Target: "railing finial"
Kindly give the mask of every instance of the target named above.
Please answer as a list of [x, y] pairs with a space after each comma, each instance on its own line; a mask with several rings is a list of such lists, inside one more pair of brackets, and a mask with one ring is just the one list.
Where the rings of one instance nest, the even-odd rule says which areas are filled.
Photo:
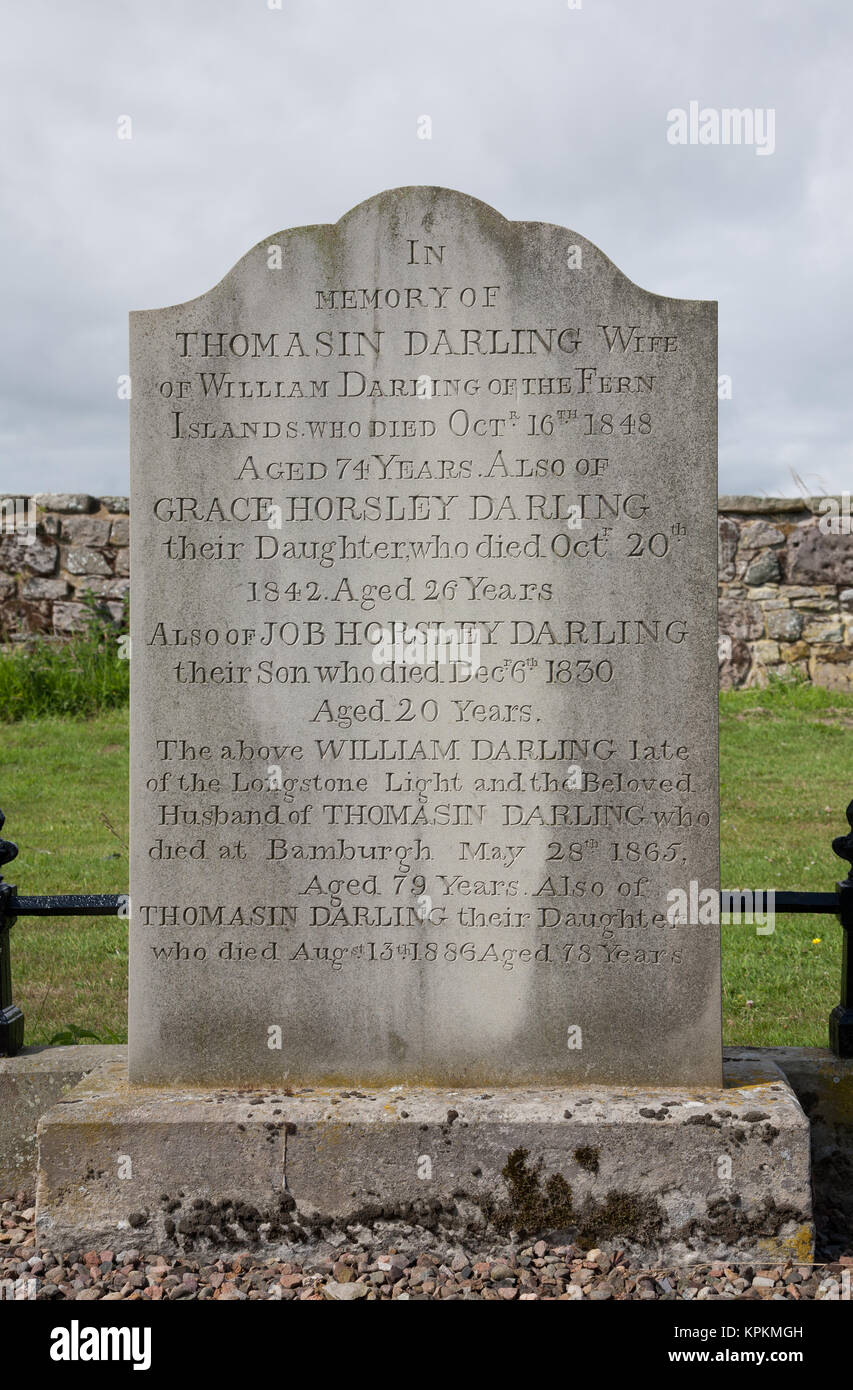
[[850, 868], [849, 877], [853, 877], [853, 799], [846, 808], [846, 816], [850, 829], [847, 835], [836, 837], [832, 842], [832, 849], [837, 856], [849, 862]]
[[[10, 862], [16, 858], [18, 854], [18, 848], [14, 843], [0, 839], [0, 866]], [[0, 809], [0, 830], [1, 832], [5, 821], [4, 813]]]

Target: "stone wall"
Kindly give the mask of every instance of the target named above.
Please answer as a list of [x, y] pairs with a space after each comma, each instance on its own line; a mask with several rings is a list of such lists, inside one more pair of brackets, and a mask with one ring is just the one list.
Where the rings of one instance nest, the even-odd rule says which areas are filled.
[[828, 498], [770, 499], [744, 496], [719, 498], [719, 619], [721, 687], [766, 684], [769, 673], [800, 672], [816, 684], [853, 693], [853, 539], [848, 498], [835, 498], [840, 534], [828, 533], [829, 512], [819, 510]]
[[[752, 497], [719, 498], [719, 612], [721, 685], [725, 688], [766, 683], [769, 673], [797, 670], [819, 685], [853, 692], [853, 535], [848, 512], [845, 530], [843, 499], [836, 499], [841, 517], [840, 535], [821, 530], [820, 498], [771, 499]], [[37, 494], [37, 537], [30, 545], [22, 535], [0, 534], [0, 640], [19, 640], [31, 634], [67, 635], [81, 626], [86, 612], [79, 596], [88, 589], [119, 617], [122, 597], [129, 588], [129, 522], [127, 498]]]
[[[0, 640], [17, 640], [32, 634], [66, 635], [82, 627], [86, 610], [79, 597], [88, 589], [117, 618], [121, 616], [123, 595], [129, 590], [129, 499], [110, 496], [97, 498], [82, 494], [40, 494], [31, 499], [37, 506], [37, 530], [35, 536], [12, 534], [8, 513], [0, 517], [4, 533], [0, 533]], [[18, 516], [23, 529], [23, 506]]]

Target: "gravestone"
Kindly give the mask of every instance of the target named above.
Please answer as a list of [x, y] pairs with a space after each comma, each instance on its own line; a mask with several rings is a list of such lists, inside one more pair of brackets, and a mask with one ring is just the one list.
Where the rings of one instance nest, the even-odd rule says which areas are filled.
[[458, 1245], [475, 1234], [568, 1230], [647, 1262], [812, 1259], [809, 1122], [773, 1060], [729, 1055], [722, 1088], [719, 980], [714, 305], [659, 297], [637, 288], [595, 247], [561, 226], [508, 222], [491, 208], [447, 189], [412, 188], [373, 197], [333, 225], [288, 230], [258, 245], [211, 291], [190, 303], [132, 316], [133, 571], [130, 1060], [101, 1066], [40, 1119], [36, 1232], [50, 1250], [134, 1247], [147, 1251], [263, 1247], [289, 1260], [294, 1242], [370, 1226], [383, 1245], [406, 1249], [412, 1224]]
[[716, 305], [659, 296], [636, 287], [596, 246], [558, 225], [508, 221], [487, 205], [445, 188], [403, 188], [372, 197], [334, 224], [289, 229], [256, 245], [215, 288], [186, 304], [132, 315], [132, 790], [130, 1077], [133, 1082], [251, 1085], [721, 1084], [716, 651]]

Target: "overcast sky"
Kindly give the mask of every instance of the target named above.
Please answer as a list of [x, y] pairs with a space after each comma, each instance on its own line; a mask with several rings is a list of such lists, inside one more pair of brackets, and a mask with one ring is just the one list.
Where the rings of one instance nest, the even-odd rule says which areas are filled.
[[[279, 0], [188, 0], [3, 0], [0, 39], [0, 205], [2, 209], [2, 377], [0, 381], [0, 491], [128, 492], [126, 403], [117, 399], [116, 378], [127, 369], [127, 311], [180, 302], [207, 291], [256, 242], [290, 226], [331, 220], [381, 189], [415, 183], [446, 185], [476, 195], [510, 218], [561, 223], [593, 241], [637, 284], [661, 294], [720, 301], [720, 372], [731, 377], [732, 399], [720, 401], [720, 491], [791, 495], [837, 491], [853, 485], [851, 342], [853, 4], [846, 0], [612, 0], [417, 0]], [[694, 102], [701, 107], [775, 111], [775, 150], [762, 156], [754, 146], [671, 144], [667, 115]], [[132, 117], [132, 140], [118, 139], [119, 116]], [[421, 115], [432, 119], [432, 140], [417, 138]]]

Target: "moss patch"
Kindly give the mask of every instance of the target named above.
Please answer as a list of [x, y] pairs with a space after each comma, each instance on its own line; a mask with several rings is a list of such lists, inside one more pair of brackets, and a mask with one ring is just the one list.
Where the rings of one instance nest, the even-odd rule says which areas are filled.
[[511, 1152], [501, 1173], [507, 1187], [507, 1201], [498, 1207], [489, 1201], [484, 1203], [484, 1213], [499, 1232], [506, 1233], [514, 1230], [523, 1235], [533, 1234], [548, 1229], [562, 1229], [574, 1225], [574, 1214], [571, 1188], [561, 1174], [551, 1174], [542, 1186], [542, 1162], [541, 1157], [533, 1167], [528, 1166], [528, 1150], [522, 1147]]
[[712, 1236], [734, 1246], [753, 1238], [777, 1238], [785, 1226], [791, 1223], [802, 1224], [803, 1214], [799, 1208], [779, 1206], [769, 1199], [757, 1210], [748, 1215], [743, 1211], [740, 1197], [717, 1197], [708, 1202], [706, 1216], [700, 1221], [692, 1220], [682, 1228], [681, 1235], [686, 1238], [696, 1233], [706, 1236]]
[[574, 1151], [574, 1157], [579, 1166], [585, 1171], [595, 1174], [599, 1172], [599, 1149], [589, 1146], [581, 1146]]
[[[649, 1241], [663, 1224], [664, 1214], [654, 1198], [636, 1194], [611, 1191], [602, 1202], [588, 1201], [581, 1210], [575, 1210], [571, 1186], [561, 1174], [551, 1174], [543, 1182], [541, 1157], [532, 1167], [528, 1164], [529, 1154], [523, 1147], [510, 1152], [501, 1174], [507, 1186], [507, 1201], [501, 1205], [485, 1202], [482, 1210], [494, 1227], [503, 1234], [515, 1232], [524, 1237], [557, 1230], [576, 1230], [576, 1243], [583, 1248], [591, 1248], [601, 1241], [619, 1235], [639, 1241]], [[581, 1149], [575, 1151], [575, 1159], [589, 1171], [598, 1171], [598, 1149]]]
[[583, 1249], [593, 1248], [603, 1241], [619, 1236], [628, 1237], [641, 1243], [651, 1241], [663, 1225], [664, 1214], [656, 1200], [644, 1195], [611, 1191], [601, 1203], [590, 1203], [584, 1210], [575, 1242]]

